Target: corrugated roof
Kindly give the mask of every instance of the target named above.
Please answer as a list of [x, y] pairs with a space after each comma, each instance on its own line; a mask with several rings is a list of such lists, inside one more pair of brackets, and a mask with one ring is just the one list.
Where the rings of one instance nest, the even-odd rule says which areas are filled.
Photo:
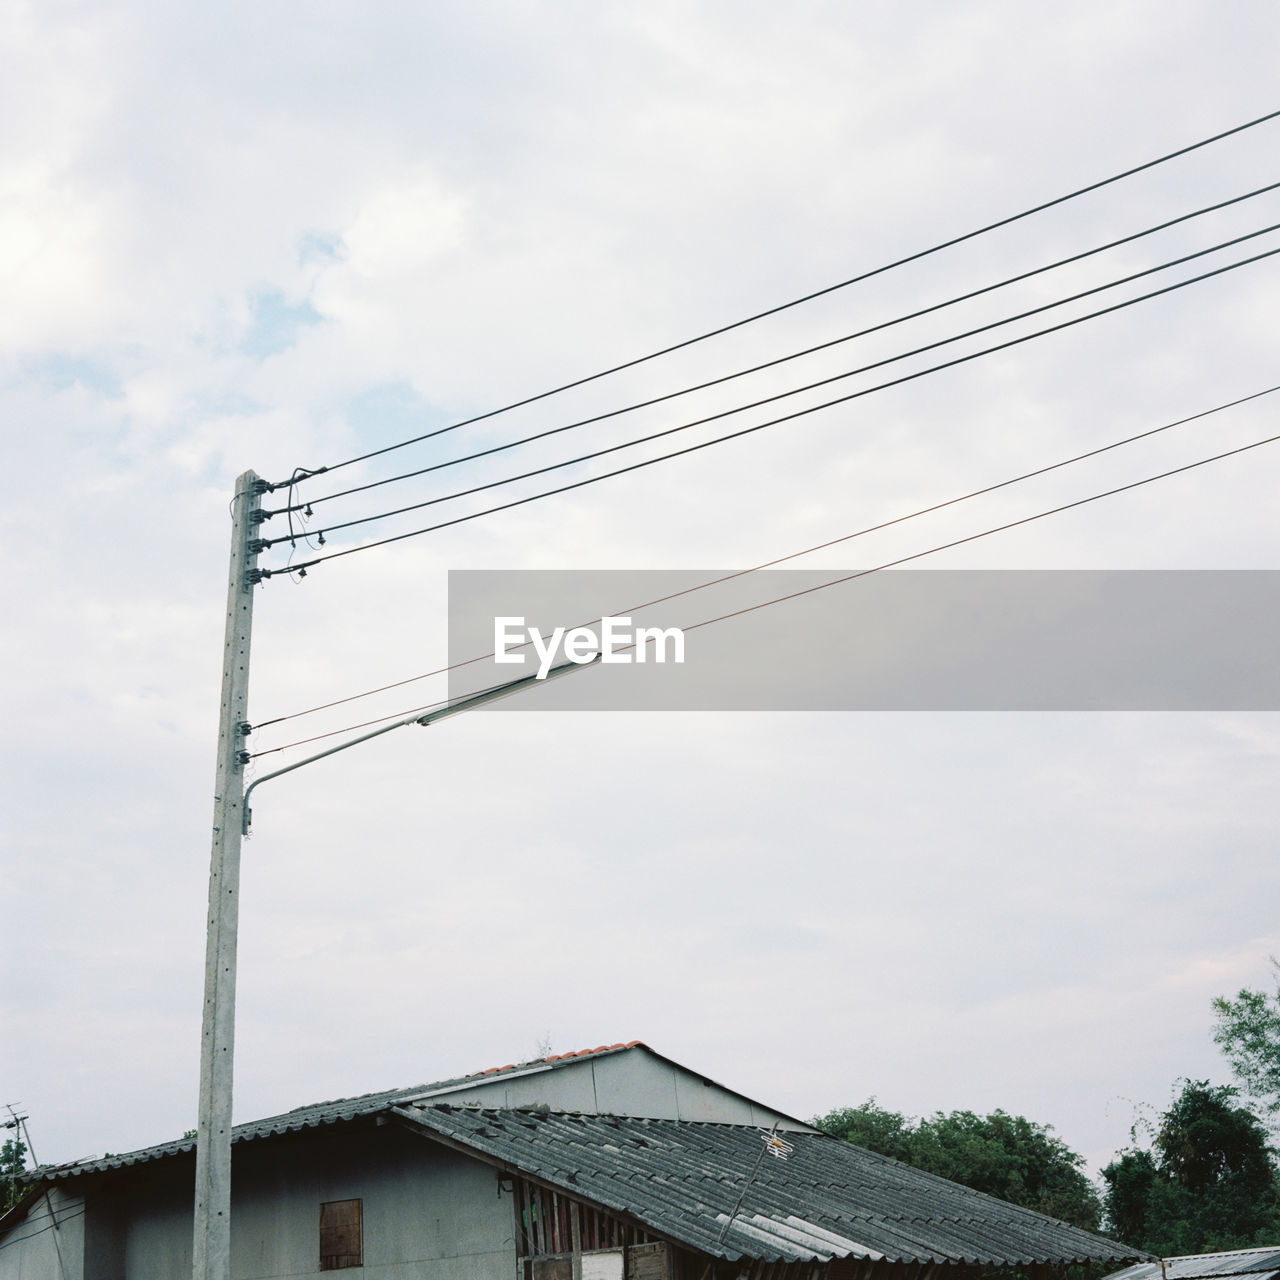
[[774, 1261], [822, 1261], [846, 1257], [918, 1262], [960, 1262], [990, 1266], [1121, 1260], [1144, 1256], [1142, 1252], [818, 1133], [788, 1133], [785, 1140], [795, 1148], [786, 1160], [765, 1156], [722, 1243], [717, 1240], [760, 1156], [764, 1133], [747, 1126], [559, 1113], [541, 1109], [502, 1110], [423, 1103], [395, 1108], [402, 1118], [452, 1143], [607, 1209], [630, 1215], [658, 1234], [709, 1254]]
[[[548, 1056], [522, 1063], [504, 1065], [440, 1081], [305, 1105], [279, 1115], [238, 1125], [233, 1130], [233, 1143], [309, 1129], [383, 1112], [398, 1104], [419, 1100], [511, 1075], [556, 1069], [586, 1058], [605, 1056], [638, 1047], [647, 1047], [637, 1040]], [[195, 1151], [195, 1139], [186, 1138], [122, 1154], [43, 1166], [32, 1172], [48, 1179], [61, 1179], [124, 1168], [158, 1159]]]
[[[552, 1112], [549, 1108], [494, 1109], [445, 1102], [449, 1093], [506, 1076], [544, 1072], [588, 1058], [622, 1052], [641, 1045], [634, 1041], [512, 1064], [432, 1083], [308, 1105], [234, 1128], [236, 1144], [391, 1112], [445, 1141], [613, 1211], [627, 1214], [673, 1241], [724, 1257], [784, 1261], [856, 1258], [1026, 1266], [1037, 1262], [1125, 1261], [1146, 1256], [1137, 1251], [818, 1133], [787, 1131], [785, 1140], [795, 1148], [785, 1162], [766, 1156], [722, 1243], [718, 1239], [762, 1150], [763, 1131], [739, 1125]], [[194, 1140], [184, 1139], [121, 1155], [43, 1167], [36, 1172], [49, 1181], [105, 1172], [194, 1151]]]
[[1170, 1280], [1199, 1280], [1203, 1277], [1223, 1277], [1247, 1275], [1257, 1280], [1267, 1280], [1271, 1277], [1280, 1277], [1280, 1246], [1172, 1257], [1164, 1260], [1163, 1268], [1161, 1262], [1141, 1263], [1107, 1277], [1108, 1280], [1161, 1280], [1165, 1276]]

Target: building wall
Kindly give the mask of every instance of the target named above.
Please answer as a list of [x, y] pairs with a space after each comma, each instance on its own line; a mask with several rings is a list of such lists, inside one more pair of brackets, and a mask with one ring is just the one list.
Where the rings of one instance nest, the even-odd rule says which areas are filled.
[[[515, 1269], [514, 1211], [510, 1191], [502, 1192], [494, 1170], [394, 1126], [334, 1127], [237, 1145], [233, 1155], [232, 1280], [270, 1280], [319, 1274], [319, 1206], [327, 1201], [361, 1199], [363, 1211], [363, 1268], [333, 1273], [361, 1280], [511, 1280]], [[194, 1165], [188, 1157], [126, 1171], [86, 1189], [88, 1233], [82, 1235], [83, 1270], [68, 1271], [66, 1280], [189, 1280], [191, 1273]], [[27, 1270], [0, 1270], [0, 1280], [59, 1280], [59, 1271], [32, 1256]], [[0, 1250], [0, 1260], [21, 1250]]]
[[56, 1187], [51, 1189], [48, 1197], [42, 1196], [31, 1205], [24, 1219], [9, 1230], [0, 1242], [0, 1280], [83, 1280], [82, 1265], [85, 1223], [84, 1202], [80, 1196]]
[[[374, 1280], [486, 1280], [515, 1274], [513, 1215], [509, 1198], [498, 1198], [496, 1177], [488, 1167], [390, 1125], [375, 1128], [371, 1122], [327, 1127], [298, 1134], [237, 1143], [233, 1153], [232, 1263], [235, 1280], [261, 1280], [318, 1274], [320, 1203], [358, 1198], [363, 1201], [365, 1266], [354, 1274]], [[84, 1176], [58, 1185], [54, 1192], [72, 1211], [84, 1195], [84, 1212], [73, 1214], [53, 1239], [42, 1200], [0, 1244], [0, 1280], [186, 1280], [190, 1276], [194, 1158], [187, 1154], [111, 1174]], [[431, 1092], [422, 1098], [497, 1107], [546, 1105], [566, 1111], [800, 1129], [811, 1128], [702, 1077], [640, 1046], [623, 1051], [546, 1065]], [[54, 1245], [62, 1248], [62, 1273]]]
[[[515, 1268], [514, 1213], [510, 1194], [501, 1195], [496, 1172], [481, 1163], [438, 1146], [391, 1124], [361, 1131], [321, 1130], [299, 1136], [292, 1144], [263, 1142], [257, 1160], [244, 1160], [244, 1177], [233, 1200], [233, 1274], [240, 1280], [256, 1280], [318, 1272], [319, 1207], [322, 1202], [359, 1198], [363, 1204], [364, 1276], [369, 1280], [498, 1278], [509, 1280]], [[124, 1280], [140, 1280], [156, 1273], [131, 1269]]]
[[813, 1131], [810, 1126], [783, 1115], [666, 1060], [641, 1045], [626, 1051], [550, 1066], [536, 1066], [525, 1072], [464, 1084], [422, 1099], [494, 1107], [515, 1107], [545, 1104], [560, 1110], [588, 1114], [616, 1114], [651, 1118], [752, 1125], [768, 1128], [776, 1122], [780, 1129]]

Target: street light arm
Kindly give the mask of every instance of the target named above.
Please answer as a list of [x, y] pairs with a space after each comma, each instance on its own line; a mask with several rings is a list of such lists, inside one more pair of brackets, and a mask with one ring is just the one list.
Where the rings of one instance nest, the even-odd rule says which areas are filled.
[[601, 660], [598, 655], [587, 663], [567, 662], [550, 669], [544, 678], [533, 674], [469, 696], [425, 714], [414, 714], [349, 740], [257, 778], [245, 789], [243, 800], [243, 834], [248, 834], [251, 821], [249, 798], [254, 789], [263, 783], [299, 769], [304, 766], [400, 728], [415, 724], [425, 726], [511, 695], [535, 684], [544, 684], [571, 672], [595, 665]]

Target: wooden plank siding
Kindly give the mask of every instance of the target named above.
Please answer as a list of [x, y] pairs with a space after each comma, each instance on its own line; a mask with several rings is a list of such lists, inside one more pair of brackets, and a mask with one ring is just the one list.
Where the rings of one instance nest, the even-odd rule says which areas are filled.
[[638, 1225], [527, 1179], [515, 1177], [513, 1183], [517, 1254], [517, 1274], [520, 1280], [576, 1280], [576, 1276], [608, 1269], [602, 1266], [582, 1268], [580, 1260], [594, 1256], [603, 1264], [607, 1255], [622, 1255], [624, 1280], [684, 1280], [684, 1273], [674, 1268], [675, 1251], [669, 1243], [656, 1238]]
[[357, 1199], [322, 1203], [320, 1207], [319, 1236], [319, 1271], [325, 1271], [363, 1266], [362, 1241], [362, 1201]]
[[[780, 1280], [835, 1280], [830, 1263], [726, 1261], [658, 1239], [639, 1225], [517, 1175], [512, 1179], [518, 1280], [573, 1280], [592, 1271], [574, 1269], [575, 1255], [580, 1260], [620, 1253], [623, 1259], [623, 1280]], [[932, 1277], [905, 1277], [884, 1280], [936, 1280]], [[849, 1280], [865, 1280], [851, 1269]]]
[[[984, 1280], [984, 1268], [953, 1263], [911, 1262], [849, 1258], [814, 1261], [727, 1260], [657, 1237], [639, 1224], [569, 1196], [541, 1183], [508, 1172], [499, 1176], [512, 1181], [518, 1280], [574, 1280], [594, 1274], [615, 1274], [598, 1265], [582, 1267], [582, 1261], [620, 1253], [623, 1259], [623, 1280]], [[1020, 1267], [1016, 1280], [1064, 1280], [1066, 1268], [1044, 1265]]]

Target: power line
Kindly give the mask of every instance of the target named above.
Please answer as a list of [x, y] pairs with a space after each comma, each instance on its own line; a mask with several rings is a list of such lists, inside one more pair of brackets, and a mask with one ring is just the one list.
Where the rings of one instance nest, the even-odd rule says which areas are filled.
[[398, 718], [402, 718], [419, 711], [425, 711], [446, 705], [451, 699], [444, 698], [391, 715], [376, 717], [366, 721], [346, 726], [341, 729], [318, 734], [280, 746], [250, 753], [249, 759], [256, 759], [312, 743]]
[[[1085, 460], [1280, 391], [1279, 384], [1036, 469], [829, 540], [646, 602], [630, 606], [620, 612], [630, 614], [844, 543]], [[489, 659], [494, 653], [489, 652], [451, 665], [256, 724], [252, 727], [257, 730], [378, 694]], [[448, 698], [259, 752], [255, 756], [271, 754], [445, 704]]]
[[[686, 633], [855, 580], [1011, 529], [1124, 492], [1141, 487], [1280, 440], [1278, 434], [1136, 481], [970, 535], [911, 554], [807, 588], [719, 615], [680, 628]], [[398, 717], [388, 716], [304, 740], [311, 742]], [[619, 646], [616, 652], [624, 652], [636, 645]], [[442, 701], [427, 706], [445, 705]], [[411, 712], [396, 713], [402, 717]], [[273, 750], [286, 750], [290, 747], [281, 747]], [[303, 745], [300, 741], [289, 746]]]
[[[1280, 253], [1280, 249], [1273, 249], [1049, 327], [872, 386], [693, 445], [590, 477], [429, 526], [335, 551], [289, 567], [288, 571], [301, 573], [321, 563], [458, 525], [562, 493], [571, 491], [682, 456], [893, 387], [969, 362], [1203, 281]], [[693, 424], [686, 424], [622, 445], [614, 446], [570, 461], [583, 461], [680, 431]], [[284, 570], [257, 569], [252, 572], [253, 583], [264, 581]]]
[[[305, 510], [308, 514], [317, 505], [497, 454], [567, 431], [604, 421], [733, 381], [914, 320], [1133, 242], [1180, 224], [1276, 190], [1280, 183], [1272, 183], [1249, 192], [1199, 209], [1107, 243], [880, 323], [719, 377], [449, 460], [298, 502], [266, 512], [270, 516]], [[290, 541], [296, 536], [290, 520]], [[290, 494], [296, 485], [290, 481]]]
[[52, 1229], [56, 1230], [67, 1222], [83, 1216], [86, 1210], [83, 1200], [78, 1207], [60, 1217], [52, 1219], [49, 1224], [24, 1235], [11, 1237], [0, 1244], [0, 1249], [4, 1249], [40, 1235]]
[[[811, 587], [723, 614], [682, 628], [686, 633], [725, 620], [848, 582], [1001, 532], [1011, 529], [1124, 492], [1141, 487], [1280, 440], [1278, 434], [1124, 485], [1068, 503], [974, 534], [909, 555]], [[618, 648], [619, 652], [635, 645]]]
[[319, 468], [297, 468], [294, 477], [301, 480], [340, 469], [499, 415], [637, 366], [747, 325], [940, 252], [1115, 183], [1277, 118], [1280, 111], [1274, 111], [1022, 211], [850, 278], [728, 324], [581, 378], [439, 429], [429, 432]]
[[[335, 523], [314, 531], [323, 546], [324, 535], [433, 506], [542, 475], [729, 417], [848, 379], [1005, 326], [1160, 272], [1279, 229], [1277, 223], [1169, 261], [1042, 305], [847, 371], [702, 417], [680, 425], [566, 460], [383, 512]], [[258, 545], [264, 550], [283, 541], [295, 546], [290, 513], [291, 533], [275, 538], [262, 538]], [[570, 429], [562, 426], [526, 439], [536, 439]]]
[[[381, 716], [336, 730], [319, 734], [283, 745], [250, 754], [248, 759], [254, 759], [288, 750], [345, 733], [383, 723], [387, 721], [427, 711], [447, 705], [455, 699], [445, 697], [389, 716]], [[491, 692], [503, 686], [500, 684], [486, 687], [466, 696], [470, 697], [476, 694]], [[485, 659], [477, 658], [464, 663], [455, 664], [456, 667], [464, 666]], [[264, 723], [273, 724], [279, 721], [270, 721]], [[455, 668], [443, 668], [447, 671]], [[255, 729], [263, 727], [254, 725]], [[429, 674], [441, 674], [439, 672]]]

